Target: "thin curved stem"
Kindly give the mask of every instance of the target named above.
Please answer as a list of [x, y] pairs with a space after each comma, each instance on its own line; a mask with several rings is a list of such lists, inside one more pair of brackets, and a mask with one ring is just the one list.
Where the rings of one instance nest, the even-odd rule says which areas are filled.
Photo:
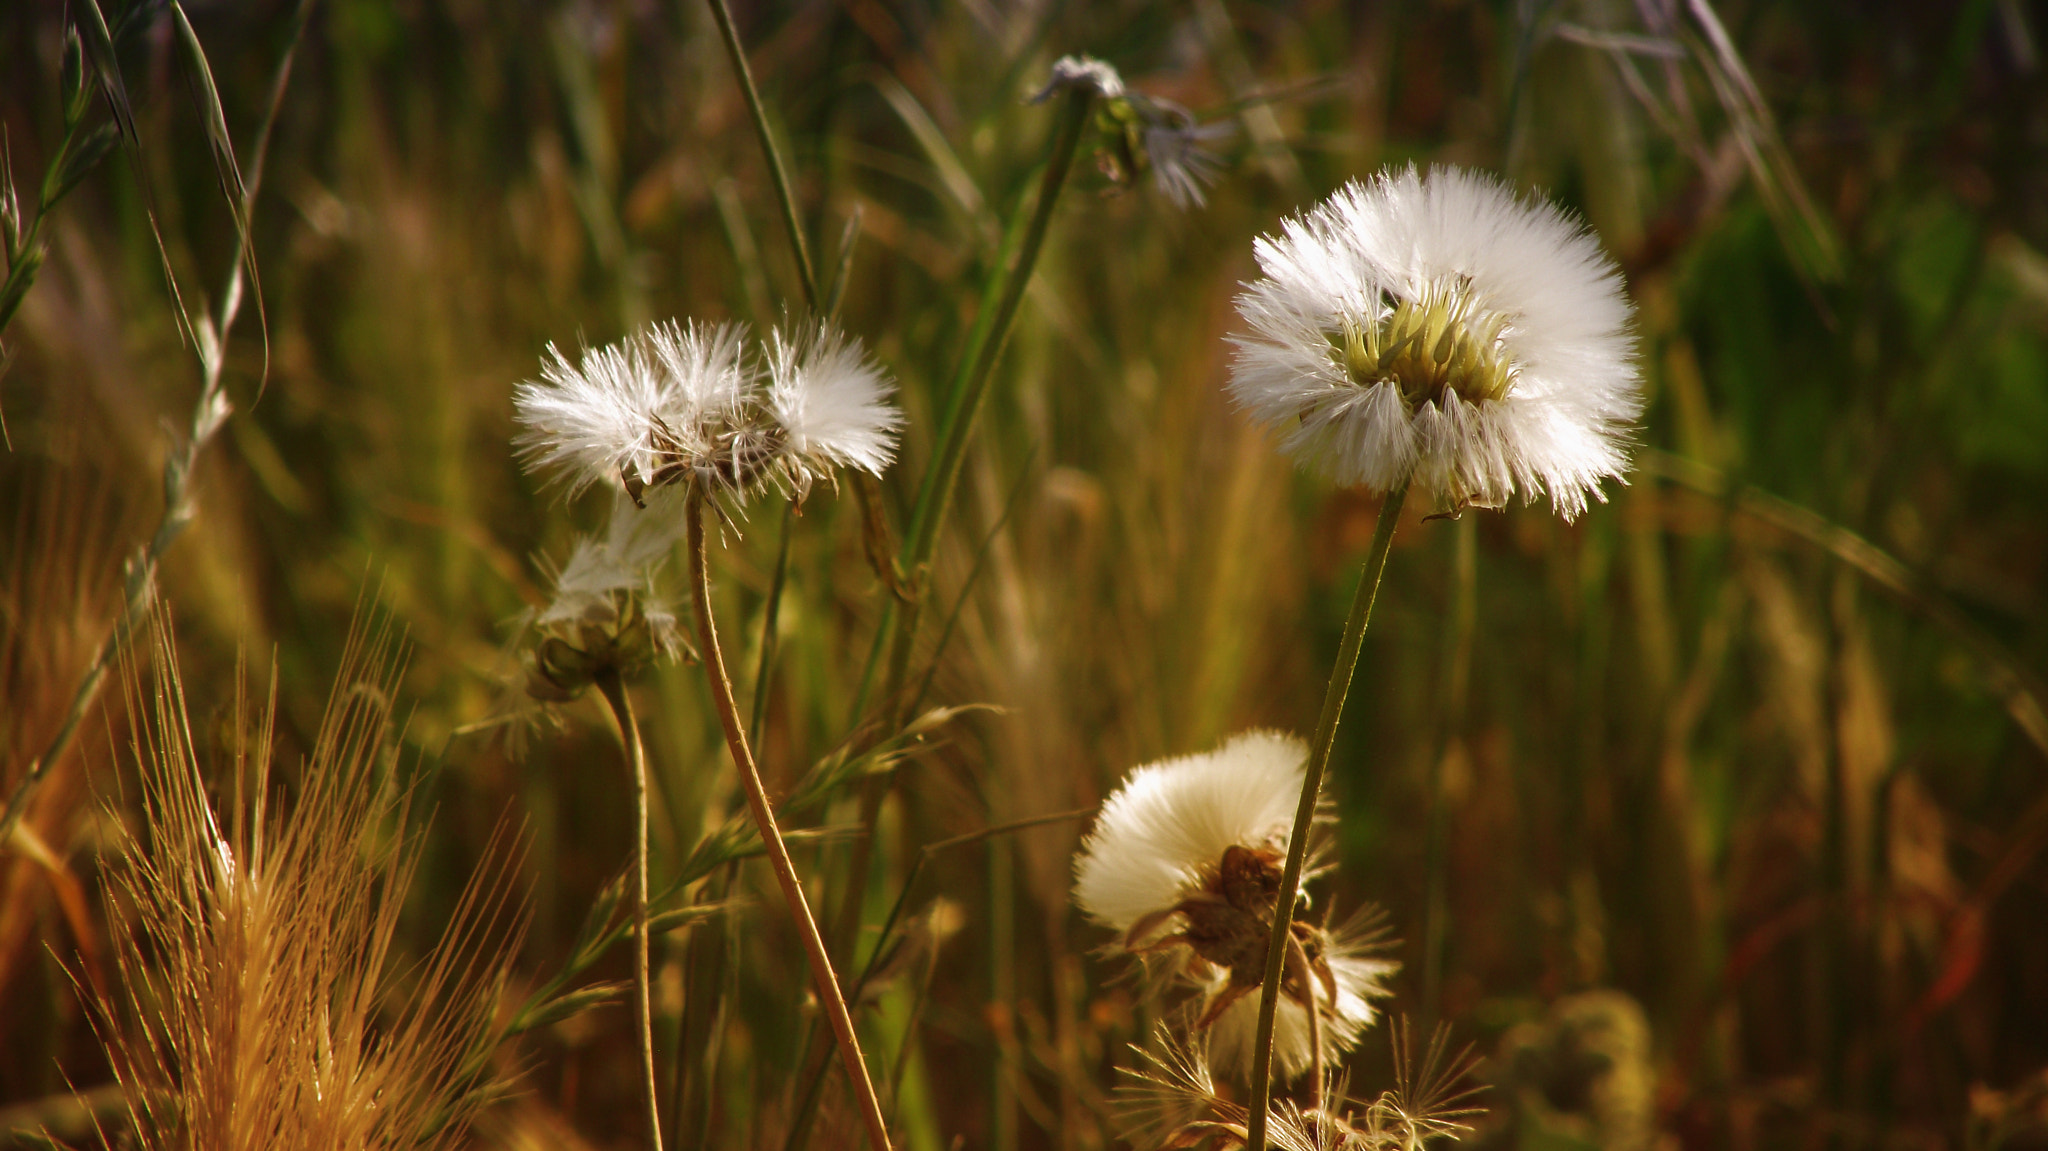
[[789, 235], [807, 308], [815, 315], [820, 313], [819, 293], [802, 226], [786, 170], [777, 148], [742, 46], [725, 0], [708, 0], [721, 34], [762, 147]]
[[862, 1056], [850, 1013], [775, 818], [735, 703], [709, 602], [709, 574], [706, 559], [702, 492], [693, 492], [687, 504], [686, 524], [692, 600], [698, 628], [701, 653], [718, 715], [753, 817], [786, 902], [806, 950], [818, 996], [836, 1036], [841, 1056], [859, 1103], [873, 1151], [889, 1151], [891, 1146], [878, 1097]]
[[662, 1151], [662, 1130], [658, 1106], [658, 1093], [652, 1030], [648, 896], [648, 840], [649, 810], [645, 754], [636, 717], [617, 670], [609, 668], [597, 676], [595, 682], [617, 719], [634, 783], [636, 826], [635, 853], [635, 990], [638, 1038], [641, 1054], [651, 1144], [655, 1151]]
[[1407, 489], [1405, 484], [1387, 493], [1349, 615], [1311, 746], [1300, 800], [1290, 838], [1275, 909], [1254, 1040], [1247, 1151], [1264, 1151], [1272, 1085], [1272, 1043], [1286, 952], [1292, 938], [1291, 923], [1311, 829], [1329, 756]]

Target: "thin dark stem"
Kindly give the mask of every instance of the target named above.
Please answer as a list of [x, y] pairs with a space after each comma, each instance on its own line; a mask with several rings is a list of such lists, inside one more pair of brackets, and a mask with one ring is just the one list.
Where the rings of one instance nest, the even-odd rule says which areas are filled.
[[1302, 792], [1290, 838], [1273, 920], [1256, 1028], [1246, 1148], [1250, 1151], [1264, 1151], [1272, 1085], [1272, 1042], [1286, 952], [1292, 938], [1291, 923], [1309, 838], [1328, 760], [1406, 492], [1405, 484], [1388, 493], [1382, 506], [1371, 546], [1352, 605], [1310, 749]]
[[634, 786], [635, 826], [635, 902], [634, 909], [636, 1014], [650, 1136], [654, 1151], [662, 1151], [662, 1138], [652, 1029], [649, 928], [648, 923], [648, 835], [649, 813], [646, 761], [636, 716], [616, 668], [608, 668], [594, 679], [618, 723]]
[[806, 950], [819, 1000], [835, 1033], [845, 1068], [863, 1113], [870, 1145], [876, 1151], [887, 1151], [890, 1147], [886, 1124], [842, 991], [775, 818], [735, 703], [710, 606], [703, 517], [704, 496], [694, 491], [687, 504], [686, 523], [693, 606], [697, 622], [701, 653], [718, 715], [754, 820], [788, 908]]
[[820, 299], [807, 245], [791, 187], [728, 7], [725, 0], [708, 0], [736, 74], [765, 156], [790, 239], [806, 304], [814, 315], [820, 313]]
[[795, 509], [795, 502], [785, 504], [780, 531], [777, 559], [764, 609], [760, 655], [756, 675], [748, 733], [750, 745], [759, 745], [770, 695], [770, 678], [777, 641], [779, 609], [786, 587]]
[[1307, 997], [1306, 1010], [1310, 1063], [1308, 1095], [1308, 1110], [1320, 1112], [1324, 1106], [1324, 1078], [1326, 1073], [1322, 1023], [1319, 1004], [1317, 980], [1309, 969], [1306, 954], [1300, 942], [1290, 936], [1289, 944], [1304, 975], [1303, 984]]

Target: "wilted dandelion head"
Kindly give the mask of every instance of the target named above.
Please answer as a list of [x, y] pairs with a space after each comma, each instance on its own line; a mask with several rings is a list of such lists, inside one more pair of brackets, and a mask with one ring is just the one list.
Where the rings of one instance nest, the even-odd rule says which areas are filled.
[[1029, 99], [1029, 103], [1042, 103], [1060, 91], [1075, 90], [1088, 92], [1101, 97], [1114, 98], [1122, 96], [1126, 90], [1120, 75], [1115, 67], [1104, 61], [1085, 55], [1067, 55], [1056, 60], [1043, 87]]
[[1096, 124], [1107, 139], [1105, 148], [1097, 154], [1098, 163], [1113, 184], [1129, 184], [1149, 170], [1155, 189], [1183, 210], [1204, 205], [1206, 189], [1216, 182], [1224, 163], [1203, 145], [1231, 134], [1235, 126], [1230, 121], [1201, 124], [1191, 112], [1171, 100], [1134, 93], [1104, 100], [1096, 114]]
[[607, 670], [627, 676], [661, 657], [678, 655], [685, 646], [675, 611], [657, 585], [656, 575], [684, 531], [686, 520], [675, 505], [682, 493], [670, 488], [647, 494], [644, 508], [635, 508], [624, 493], [616, 494], [604, 535], [579, 537], [566, 561], [555, 576], [553, 594], [547, 606], [531, 617], [537, 637], [532, 652], [526, 690], [537, 699], [559, 701], [572, 698]]
[[1457, 168], [1408, 169], [1352, 184], [1255, 246], [1262, 275], [1241, 293], [1236, 305], [1251, 331], [1238, 336], [1230, 392], [1261, 423], [1287, 430], [1285, 449], [1342, 482], [1386, 491], [1411, 482], [1432, 490], [1450, 507], [1503, 505], [1519, 489], [1527, 500], [1546, 492], [1559, 514], [1575, 518], [1606, 477], [1620, 477], [1626, 466], [1625, 440], [1641, 406], [1639, 375], [1620, 274], [1589, 233], [1554, 206], [1522, 198], [1493, 177]]
[[575, 365], [550, 345], [541, 378], [515, 387], [515, 412], [524, 429], [515, 440], [530, 470], [548, 473], [574, 493], [594, 484], [616, 484], [639, 504], [647, 491], [673, 485], [740, 499], [764, 483], [779, 483], [799, 498], [836, 464], [878, 473], [891, 459], [900, 415], [886, 402], [891, 386], [857, 341], [822, 323], [793, 338], [774, 330], [763, 355], [749, 345], [743, 327], [668, 321], [601, 348], [586, 350]]

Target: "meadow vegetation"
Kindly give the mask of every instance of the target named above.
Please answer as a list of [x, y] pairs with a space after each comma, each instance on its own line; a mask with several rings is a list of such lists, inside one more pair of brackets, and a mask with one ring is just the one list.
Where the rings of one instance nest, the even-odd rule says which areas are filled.
[[[2017, 0], [1842, 5], [1818, 0], [1494, 0], [740, 4], [608, 2], [35, 0], [0, 7], [6, 258], [0, 316], [0, 1146], [650, 1147], [643, 990], [664, 1147], [860, 1147], [878, 1123], [910, 1149], [1241, 1146], [1245, 1079], [1154, 1028], [1190, 1018], [1128, 954], [1160, 920], [1075, 906], [1076, 852], [1134, 766], [1214, 750], [1248, 729], [1311, 735], [1379, 523], [1385, 574], [1329, 757], [1303, 962], [1341, 938], [1370, 941], [1373, 1020], [1332, 1068], [1328, 1109], [1294, 1079], [1275, 1121], [1316, 1147], [1738, 1148], [2042, 1146], [2048, 1122], [2048, 22]], [[1500, 510], [1342, 486], [1294, 464], [1230, 395], [1256, 241], [1352, 182], [1407, 165], [1475, 168], [1562, 206], [1621, 269], [1643, 396], [1625, 473], [1573, 519], [1517, 497]], [[828, 315], [894, 393], [891, 453], [796, 459], [777, 408], [758, 478], [735, 447], [650, 484], [549, 483], [514, 387], [665, 321], [744, 324], [763, 368]], [[675, 514], [649, 581], [553, 618], [578, 540], [630, 515]], [[874, 1088], [867, 1107], [818, 986], [829, 959]], [[741, 747], [787, 840], [789, 871], [770, 867]], [[1082, 76], [1039, 95], [1065, 56], [1113, 64], [1121, 96]], [[635, 911], [635, 747], [645, 774], [645, 916]], [[801, 891], [823, 951], [808, 950], [789, 910]]]

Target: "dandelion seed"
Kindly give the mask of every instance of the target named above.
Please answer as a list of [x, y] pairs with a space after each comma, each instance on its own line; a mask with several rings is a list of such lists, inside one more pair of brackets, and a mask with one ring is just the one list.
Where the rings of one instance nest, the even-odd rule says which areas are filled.
[[1627, 464], [1625, 441], [1641, 406], [1639, 374], [1619, 272], [1589, 233], [1552, 205], [1523, 199], [1489, 176], [1450, 167], [1419, 174], [1412, 168], [1353, 184], [1255, 246], [1263, 275], [1240, 294], [1236, 305], [1251, 331], [1238, 337], [1230, 390], [1235, 401], [1261, 423], [1290, 430], [1282, 446], [1338, 481], [1384, 491], [1412, 482], [1434, 490], [1449, 508], [1503, 506], [1518, 489], [1527, 500], [1544, 493], [1567, 520], [1582, 512], [1604, 477], [1620, 477]]
[[[1300, 740], [1276, 732], [1249, 732], [1210, 752], [1138, 767], [1108, 800], [1077, 861], [1075, 899], [1086, 914], [1122, 934], [1125, 949], [1141, 955], [1165, 954], [1180, 963], [1176, 977], [1198, 990], [1202, 1005], [1194, 1027], [1205, 1031], [1219, 1067], [1234, 1068], [1247, 1062], [1258, 1003], [1252, 993], [1262, 984], [1284, 858], [1305, 773], [1306, 747]], [[1297, 1075], [1312, 1063], [1307, 1002], [1317, 1004], [1325, 1056], [1347, 1049], [1375, 1016], [1369, 1000], [1384, 993], [1379, 983], [1396, 965], [1364, 956], [1343, 932], [1333, 936], [1309, 920], [1293, 920], [1296, 959], [1289, 961], [1276, 1032], [1275, 1053], [1283, 1074]]]
[[1202, 145], [1233, 134], [1235, 125], [1227, 121], [1199, 125], [1190, 111], [1164, 99], [1149, 98], [1136, 102], [1145, 115], [1141, 138], [1144, 156], [1152, 171], [1155, 188], [1181, 209], [1199, 208], [1206, 203], [1206, 190], [1217, 182], [1224, 162]]

